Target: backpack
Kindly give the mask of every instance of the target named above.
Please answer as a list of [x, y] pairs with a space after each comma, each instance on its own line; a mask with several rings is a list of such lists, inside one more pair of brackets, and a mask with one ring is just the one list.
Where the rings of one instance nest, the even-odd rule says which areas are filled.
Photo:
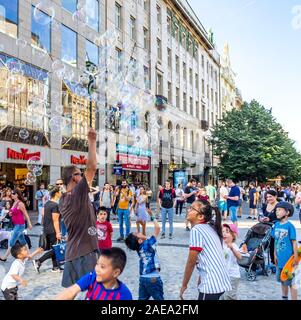
[[[175, 190], [174, 188], [170, 189], [172, 190], [172, 198], [175, 198], [176, 197]], [[163, 198], [164, 194], [164, 190], [166, 189], [161, 189], [160, 192], [161, 197]]]

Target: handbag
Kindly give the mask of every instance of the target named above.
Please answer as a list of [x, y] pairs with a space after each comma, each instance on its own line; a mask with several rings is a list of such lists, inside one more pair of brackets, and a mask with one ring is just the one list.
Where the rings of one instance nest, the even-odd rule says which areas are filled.
[[47, 249], [47, 239], [45, 234], [43, 232], [39, 237], [39, 247], [45, 250]]
[[52, 246], [52, 247], [54, 251], [56, 260], [60, 263], [65, 261], [66, 243], [66, 241], [57, 242], [57, 244], [53, 245]]

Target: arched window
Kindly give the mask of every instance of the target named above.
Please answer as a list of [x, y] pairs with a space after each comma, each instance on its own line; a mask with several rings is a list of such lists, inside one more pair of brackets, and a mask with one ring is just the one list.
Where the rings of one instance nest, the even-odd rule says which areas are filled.
[[150, 113], [148, 112], [146, 112], [144, 116], [144, 128], [147, 133], [149, 133], [150, 127]]
[[178, 124], [176, 127], [176, 143], [178, 147], [181, 145], [180, 138], [180, 127]]
[[191, 129], [190, 136], [190, 147], [189, 145], [190, 149], [191, 150], [194, 152], [195, 150], [194, 151], [195, 145], [194, 137], [194, 133]]
[[187, 148], [187, 128], [184, 128], [183, 131], [183, 147], [186, 148]]

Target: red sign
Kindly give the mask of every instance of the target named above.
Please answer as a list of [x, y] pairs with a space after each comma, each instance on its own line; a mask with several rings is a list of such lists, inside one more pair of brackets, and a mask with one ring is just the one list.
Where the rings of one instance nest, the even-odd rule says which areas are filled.
[[71, 164], [78, 165], [86, 165], [87, 163], [87, 159], [84, 157], [86, 156], [80, 155], [79, 158], [75, 156], [71, 155]]
[[121, 154], [117, 154], [117, 161], [118, 161], [122, 164], [122, 168], [125, 170], [145, 171], [150, 171], [150, 159], [147, 157], [139, 157], [135, 155]]
[[8, 159], [23, 160], [28, 160], [32, 158], [33, 157], [40, 157], [41, 153], [40, 152], [32, 153], [28, 153], [28, 149], [25, 149], [21, 148], [21, 152], [18, 152], [9, 148], [7, 148], [7, 157]]

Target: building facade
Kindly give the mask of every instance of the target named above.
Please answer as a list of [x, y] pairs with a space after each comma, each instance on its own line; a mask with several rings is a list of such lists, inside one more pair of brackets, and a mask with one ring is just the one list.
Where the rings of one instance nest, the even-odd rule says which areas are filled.
[[[26, 187], [32, 195], [40, 181], [52, 183], [61, 176], [63, 166], [74, 164], [84, 167], [87, 156], [86, 134], [90, 124], [99, 131], [98, 152], [99, 164], [95, 183], [102, 185], [106, 181], [115, 184], [123, 177], [136, 184], [143, 183], [149, 184], [153, 190], [167, 178], [173, 178], [177, 175], [185, 179], [192, 177], [207, 181], [212, 173], [212, 156], [208, 131], [222, 115], [220, 91], [220, 58], [207, 32], [189, 6], [182, 1], [102, 0], [46, 0], [42, 1], [28, 0], [0, 0], [0, 7], [0, 175], [1, 183], [11, 183], [23, 185], [26, 178], [27, 161], [34, 155], [42, 157], [43, 169], [36, 181]], [[129, 66], [134, 64], [138, 66], [129, 84], [133, 90], [144, 90], [147, 103], [140, 103], [139, 109], [133, 110], [127, 119], [127, 131], [123, 130], [122, 106], [108, 103], [113, 90], [107, 89], [106, 104], [98, 93], [91, 95], [84, 86], [83, 75], [92, 64], [101, 72], [105, 67], [107, 75], [118, 71], [127, 73]], [[104, 62], [103, 34], [108, 30], [114, 30], [117, 40]]]

